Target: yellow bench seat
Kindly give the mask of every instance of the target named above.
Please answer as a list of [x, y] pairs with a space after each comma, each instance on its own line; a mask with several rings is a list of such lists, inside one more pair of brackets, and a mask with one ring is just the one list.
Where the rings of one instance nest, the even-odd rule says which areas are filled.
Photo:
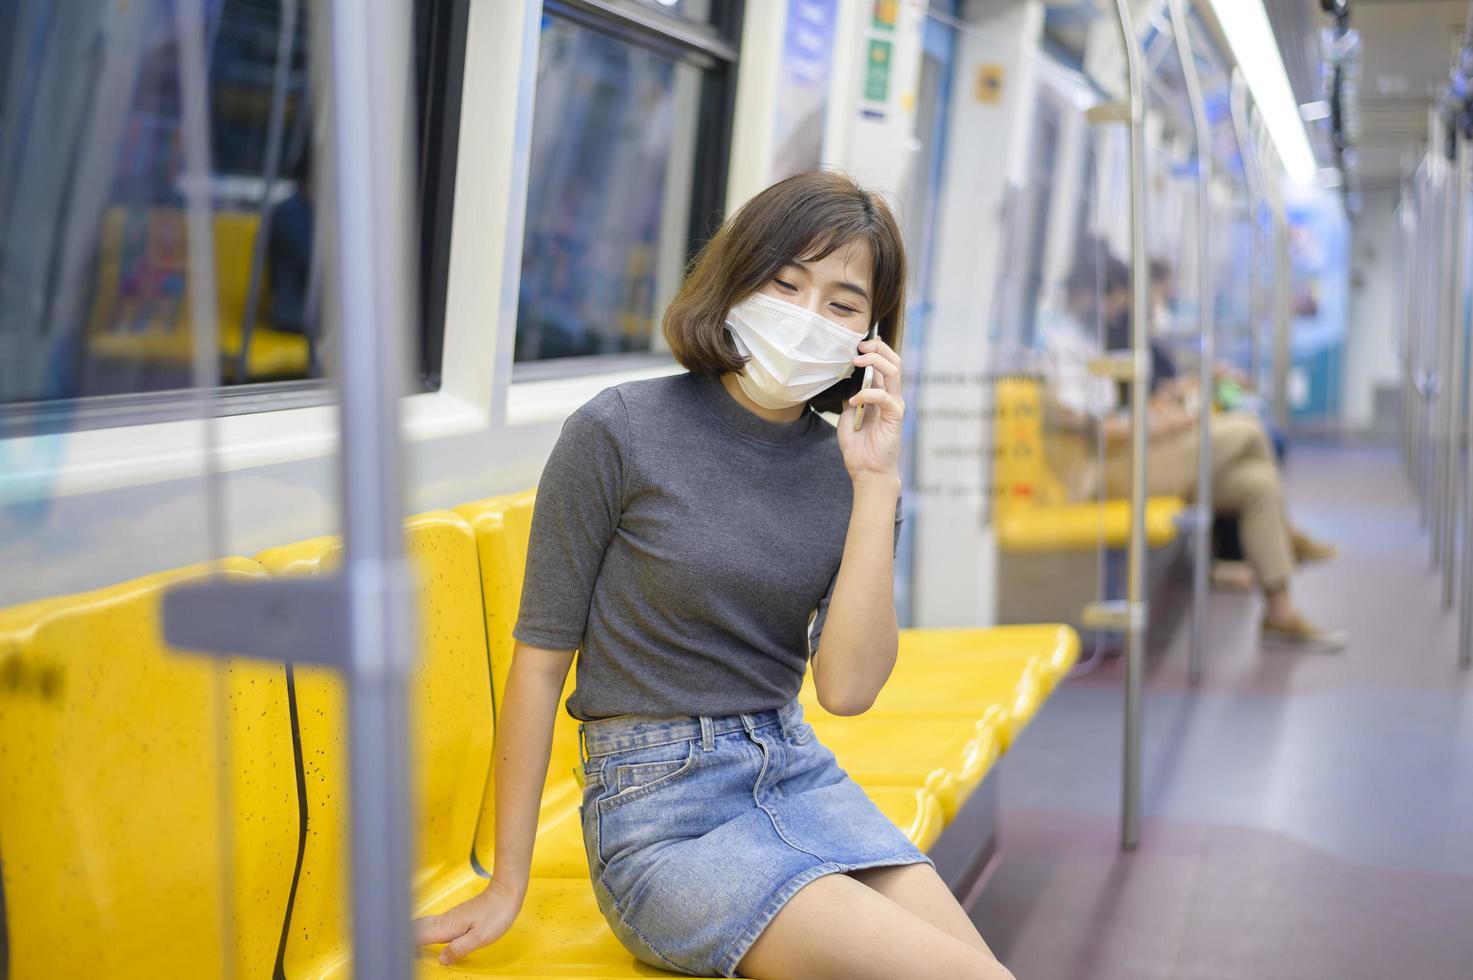
[[260, 577], [260, 568], [242, 558], [163, 573], [83, 594], [46, 599], [0, 612], [0, 860], [11, 977], [270, 975], [288, 901], [299, 830], [286, 672], [282, 665], [182, 655], [164, 647], [159, 620], [160, 600], [168, 587], [212, 574], [242, 580]]
[[[1079, 640], [1073, 630], [1059, 625], [976, 628], [902, 630], [896, 665], [872, 707], [860, 717], [873, 719], [901, 716], [956, 716], [979, 720], [995, 704], [1008, 710], [1005, 733], [1009, 738], [1031, 719], [1045, 698], [1078, 658]], [[799, 697], [808, 720], [833, 718], [818, 703], [811, 673], [805, 680]]]
[[[617, 978], [678, 975], [645, 965], [624, 949], [604, 921], [587, 878], [533, 878], [519, 916], [510, 931], [494, 944], [475, 951], [449, 968], [438, 963], [439, 946], [421, 952], [416, 975], [427, 980], [450, 980], [469, 977], [544, 977]], [[483, 884], [454, 896], [447, 906], [475, 895]]]
[[[1017, 504], [999, 509], [995, 526], [999, 547], [1006, 551], [1023, 552], [1085, 551], [1100, 547], [1122, 548], [1129, 540], [1130, 512], [1129, 500], [1110, 499], [1105, 501], [1049, 504]], [[1146, 507], [1146, 539], [1151, 548], [1165, 547], [1175, 541], [1178, 535], [1177, 521], [1185, 506], [1181, 499], [1173, 497], [1154, 497], [1148, 499]]]
[[[1006, 552], [1090, 551], [1099, 547], [1120, 548], [1128, 543], [1130, 527], [1130, 501], [1123, 499], [1069, 501], [1066, 488], [1049, 465], [1045, 446], [1045, 386], [1037, 379], [1017, 377], [1000, 380], [995, 391], [995, 448], [993, 482], [998, 494], [994, 511], [994, 526], [999, 548]], [[1177, 519], [1185, 504], [1176, 497], [1154, 497], [1146, 502], [1146, 535], [1150, 548], [1170, 545], [1178, 537]]]
[[896, 666], [875, 704], [865, 714], [848, 718], [831, 715], [818, 705], [810, 674], [800, 695], [805, 713], [822, 741], [834, 751], [840, 765], [871, 794], [888, 785], [924, 789], [938, 800], [948, 821], [956, 815], [964, 801], [1078, 657], [1078, 634], [1061, 626], [1020, 626], [985, 629], [902, 630]]
[[[342, 679], [327, 669], [237, 662], [224, 666], [167, 652], [157, 631], [156, 603], [168, 586], [200, 573], [185, 569], [85, 596], [58, 598], [0, 613], [0, 670], [29, 682], [0, 690], [0, 747], [24, 763], [0, 772], [0, 854], [5, 860], [10, 956], [18, 975], [50, 975], [76, 965], [85, 972], [261, 973], [280, 953], [288, 977], [349, 975], [346, 703]], [[416, 914], [439, 912], [483, 890], [494, 846], [493, 717], [503, 693], [532, 505], [529, 493], [411, 519], [406, 526], [406, 554], [418, 573], [418, 657], [410, 689]], [[1077, 637], [1059, 626], [1003, 629], [904, 631], [895, 674], [870, 713], [854, 718], [831, 717], [804, 695], [817, 734], [881, 809], [919, 848], [927, 850], [1077, 655]], [[415, 969], [425, 977], [631, 977], [668, 975], [640, 963], [621, 947], [597, 910], [579, 829], [576, 722], [559, 712], [530, 889], [522, 915], [507, 937], [448, 969], [423, 952]], [[243, 578], [324, 574], [341, 559], [337, 540], [322, 537], [223, 564], [227, 574]], [[225, 943], [216, 914], [228, 898], [235, 911], [235, 942]], [[140, 791], [167, 796], [148, 806], [135, 806]], [[61, 873], [83, 858], [92, 876]], [[236, 802], [229, 816], [217, 811], [224, 797]], [[223, 733], [228, 759], [213, 755]]]

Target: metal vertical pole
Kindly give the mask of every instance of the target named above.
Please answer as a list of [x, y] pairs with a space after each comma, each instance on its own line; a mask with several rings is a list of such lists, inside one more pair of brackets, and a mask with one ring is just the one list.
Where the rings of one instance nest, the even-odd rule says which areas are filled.
[[1429, 286], [1429, 270], [1433, 253], [1431, 242], [1436, 219], [1436, 207], [1433, 199], [1431, 170], [1434, 165], [1429, 153], [1424, 159], [1418, 192], [1419, 210], [1418, 233], [1418, 273], [1414, 288], [1418, 295], [1416, 328], [1418, 337], [1419, 361], [1417, 365], [1418, 423], [1415, 439], [1415, 473], [1420, 527], [1430, 527], [1430, 507], [1431, 483], [1428, 472], [1431, 419], [1433, 414], [1435, 348], [1428, 330]]
[[1263, 303], [1262, 268], [1264, 254], [1261, 220], [1265, 204], [1264, 195], [1249, 119], [1248, 89], [1240, 68], [1234, 67], [1232, 71], [1230, 105], [1235, 136], [1249, 192], [1249, 208], [1250, 226], [1248, 264], [1249, 363], [1248, 374], [1256, 389], [1262, 378], [1260, 324]]
[[1442, 606], [1445, 611], [1453, 608], [1456, 573], [1458, 514], [1462, 491], [1460, 459], [1462, 407], [1465, 383], [1465, 335], [1461, 314], [1461, 280], [1462, 222], [1465, 204], [1461, 191], [1463, 159], [1467, 154], [1453, 137], [1448, 142], [1444, 243], [1441, 296], [1445, 313], [1445, 331], [1449, 337], [1450, 356], [1446, 370], [1447, 420], [1444, 443], [1446, 483], [1443, 521], [1444, 539], [1442, 550]]
[[1145, 508], [1147, 485], [1147, 404], [1150, 366], [1148, 324], [1149, 306], [1145, 227], [1146, 169], [1144, 76], [1141, 56], [1128, 0], [1116, 0], [1116, 9], [1125, 50], [1128, 79], [1130, 141], [1131, 339], [1133, 366], [1130, 399], [1132, 471], [1130, 507], [1131, 519], [1127, 558], [1127, 647], [1122, 795], [1122, 848], [1132, 851], [1139, 843], [1141, 816], [1141, 728], [1143, 671], [1148, 619], [1144, 588], [1146, 547]]
[[1416, 365], [1419, 354], [1415, 311], [1418, 293], [1415, 288], [1417, 209], [1415, 202], [1415, 171], [1404, 176], [1401, 196], [1402, 204], [1401, 227], [1399, 231], [1402, 250], [1399, 279], [1399, 304], [1402, 314], [1401, 445], [1404, 467], [1409, 481], [1415, 486], [1415, 443], [1417, 390], [1416, 379]]
[[1281, 189], [1276, 188], [1272, 196], [1275, 227], [1275, 244], [1274, 259], [1277, 270], [1275, 278], [1274, 302], [1273, 393], [1275, 425], [1282, 431], [1287, 431], [1289, 418], [1288, 391], [1291, 351], [1292, 299], [1292, 265], [1287, 212]]
[[[1455, 290], [1454, 313], [1456, 326], [1459, 332], [1466, 330], [1469, 320], [1468, 292], [1469, 288], [1469, 244], [1467, 238], [1467, 221], [1473, 205], [1469, 200], [1473, 193], [1473, 149], [1469, 147], [1466, 132], [1459, 155], [1457, 190], [1457, 240], [1458, 258], [1454, 268]], [[1473, 447], [1469, 447], [1464, 482], [1463, 541], [1458, 664], [1463, 669], [1473, 668]], [[1473, 389], [1465, 399], [1466, 432], [1473, 433]]]
[[[1421, 196], [1424, 206], [1422, 227], [1420, 328], [1422, 333], [1424, 354], [1422, 374], [1423, 410], [1419, 465], [1420, 471], [1422, 524], [1430, 531], [1435, 527], [1434, 505], [1436, 484], [1433, 477], [1435, 456], [1437, 400], [1441, 378], [1440, 367], [1439, 333], [1437, 329], [1435, 284], [1439, 219], [1437, 193], [1437, 161], [1435, 152], [1429, 150], [1426, 157]], [[1436, 110], [1429, 110], [1428, 137], [1430, 145], [1435, 145]]]
[[1446, 321], [1444, 276], [1447, 262], [1449, 223], [1447, 216], [1449, 184], [1446, 162], [1441, 150], [1445, 134], [1441, 118], [1434, 109], [1433, 124], [1431, 128], [1432, 196], [1437, 217], [1431, 240], [1432, 249], [1428, 266], [1428, 321], [1433, 332], [1436, 361], [1435, 405], [1431, 423], [1432, 483], [1429, 511], [1430, 538], [1429, 545], [1431, 566], [1435, 569], [1443, 567], [1447, 542], [1446, 511], [1449, 460], [1447, 452], [1451, 395], [1450, 391], [1452, 340]]
[[1198, 231], [1199, 419], [1198, 474], [1194, 525], [1192, 631], [1189, 658], [1189, 678], [1194, 682], [1200, 680], [1205, 656], [1213, 505], [1211, 487], [1212, 461], [1211, 426], [1215, 349], [1215, 300], [1212, 239], [1211, 202], [1212, 155], [1211, 132], [1189, 32], [1185, 0], [1171, 0], [1169, 12], [1194, 123], [1198, 172]]
[[413, 319], [411, 181], [413, 172], [409, 48], [412, 35], [407, 3], [330, 0], [329, 100], [334, 250], [327, 299], [338, 323], [346, 557], [344, 562], [350, 643], [350, 709], [354, 976], [395, 980], [411, 975], [410, 892], [410, 841], [407, 682], [412, 660], [410, 596], [403, 549], [399, 419], [404, 341]]

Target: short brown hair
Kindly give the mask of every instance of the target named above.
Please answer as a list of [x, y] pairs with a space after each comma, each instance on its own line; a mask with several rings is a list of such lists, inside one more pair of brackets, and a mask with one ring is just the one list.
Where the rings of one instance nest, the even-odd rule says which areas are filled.
[[[844, 245], [861, 240], [869, 244], [873, 260], [870, 309], [871, 322], [878, 322], [880, 337], [898, 352], [901, 346], [906, 269], [903, 239], [893, 213], [882, 199], [858, 186], [851, 178], [833, 171], [809, 171], [781, 180], [752, 198], [727, 220], [693, 259], [682, 285], [664, 313], [663, 331], [676, 360], [695, 374], [716, 375], [743, 370], [745, 362], [727, 335], [724, 323], [731, 307], [759, 289], [790, 262], [820, 260]], [[840, 381], [809, 401], [821, 412], [838, 412], [858, 389], [861, 379], [855, 375]]]

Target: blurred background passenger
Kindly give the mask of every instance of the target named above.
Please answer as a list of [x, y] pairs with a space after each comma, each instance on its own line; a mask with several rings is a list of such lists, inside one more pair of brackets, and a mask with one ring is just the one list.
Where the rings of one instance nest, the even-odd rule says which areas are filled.
[[[1091, 371], [1090, 362], [1106, 353], [1096, 328], [1103, 323], [1108, 344], [1111, 326], [1129, 318], [1130, 272], [1122, 261], [1097, 248], [1089, 249], [1070, 275], [1064, 306], [1057, 315], [1041, 319], [1039, 340], [1048, 393], [1045, 400], [1046, 454], [1059, 477], [1076, 497], [1090, 497], [1101, 489], [1109, 497], [1125, 497], [1131, 492], [1130, 420], [1115, 383]], [[1292, 603], [1289, 580], [1297, 564], [1334, 557], [1335, 546], [1314, 539], [1294, 526], [1287, 517], [1282, 481], [1268, 435], [1256, 417], [1246, 413], [1215, 413], [1209, 421], [1213, 452], [1212, 497], [1216, 512], [1237, 516], [1244, 557], [1252, 567], [1268, 603], [1261, 626], [1265, 641], [1335, 651], [1344, 647], [1345, 635], [1316, 626]], [[1178, 397], [1152, 397], [1148, 417], [1148, 493], [1196, 498], [1199, 435], [1197, 408]]]

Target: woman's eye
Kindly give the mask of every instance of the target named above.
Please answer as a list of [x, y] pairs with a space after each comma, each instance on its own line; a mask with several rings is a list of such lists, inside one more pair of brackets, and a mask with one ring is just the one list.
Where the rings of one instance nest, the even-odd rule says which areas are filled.
[[837, 311], [844, 315], [851, 315], [858, 312], [856, 309], [840, 303], [834, 303], [830, 306]]
[[781, 288], [787, 291], [796, 292], [797, 290], [795, 285], [781, 279], [774, 279], [774, 282]]

